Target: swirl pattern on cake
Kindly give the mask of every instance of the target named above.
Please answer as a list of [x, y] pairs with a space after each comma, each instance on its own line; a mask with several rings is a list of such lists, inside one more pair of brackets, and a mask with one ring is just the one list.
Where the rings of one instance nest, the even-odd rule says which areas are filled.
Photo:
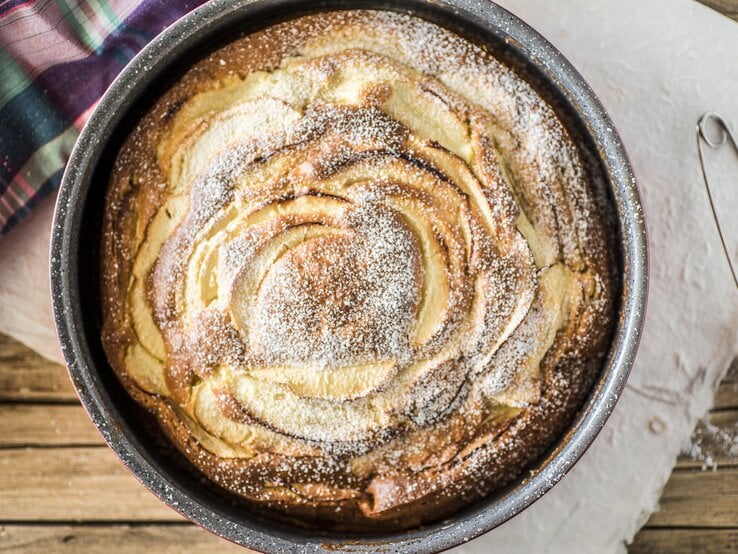
[[239, 39], [194, 66], [144, 117], [121, 150], [111, 179], [103, 238], [104, 344], [112, 365], [131, 394], [154, 413], [180, 450], [216, 483], [251, 502], [299, 521], [355, 530], [406, 528], [443, 516], [511, 480], [561, 432], [586, 393], [605, 352], [612, 318], [612, 257], [608, 229], [576, 146], [549, 106], [517, 75], [482, 49], [428, 22], [396, 14], [354, 11], [303, 17]]

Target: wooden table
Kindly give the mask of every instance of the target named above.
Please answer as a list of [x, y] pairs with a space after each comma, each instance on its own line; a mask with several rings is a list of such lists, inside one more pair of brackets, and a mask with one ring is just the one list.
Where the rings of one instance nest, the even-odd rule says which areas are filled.
[[[118, 552], [123, 544], [128, 552], [176, 553], [190, 551], [244, 552], [238, 548], [189, 523], [154, 497], [127, 471], [104, 442], [79, 404], [64, 367], [47, 361], [8, 337], [0, 335], [0, 551], [32, 553], [51, 552]], [[632, 553], [717, 552], [738, 552], [738, 460], [719, 455], [717, 471], [702, 471], [700, 463], [681, 457], [661, 499], [661, 510], [655, 513], [637, 537], [631, 549]], [[734, 429], [738, 422], [738, 364], [735, 364], [719, 389], [710, 422], [723, 429]]]
[[[738, 459], [721, 453], [721, 445], [717, 444], [712, 447], [718, 455], [715, 460], [718, 464], [717, 469], [704, 471], [701, 463], [681, 456], [660, 498], [660, 510], [653, 514], [643, 529], [638, 533], [629, 549], [630, 554], [659, 553], [702, 553], [719, 554], [738, 553]], [[709, 423], [735, 436], [738, 425], [738, 367], [735, 362], [717, 392], [714, 407], [709, 416]], [[738, 0], [698, 0], [705, 4], [738, 22]]]
[[45, 553], [51, 552], [88, 553], [134, 552], [173, 553], [205, 551], [243, 552], [245, 551], [191, 524], [157, 499], [135, 479], [108, 448], [80, 405], [64, 367], [47, 361], [10, 338], [0, 335], [0, 552]]
[[[104, 443], [79, 404], [63, 366], [48, 362], [13, 340], [0, 335], [0, 551], [31, 553], [61, 552], [78, 553], [140, 552], [171, 553], [204, 551], [239, 552], [243, 550], [189, 523], [154, 497], [126, 470]], [[661, 510], [653, 515], [630, 549], [632, 553], [708, 552], [713, 553], [738, 552], [738, 460], [718, 455], [719, 468], [715, 471], [702, 471], [700, 463], [681, 457], [661, 498]], [[730, 429], [738, 425], [738, 368], [734, 368], [720, 387], [710, 421], [721, 428]], [[738, 0], [703, 0], [709, 5], [738, 21]]]

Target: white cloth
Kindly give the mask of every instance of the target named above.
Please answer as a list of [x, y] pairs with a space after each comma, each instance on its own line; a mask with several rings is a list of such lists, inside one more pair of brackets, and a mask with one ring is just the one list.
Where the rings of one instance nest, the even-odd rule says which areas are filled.
[[[738, 24], [692, 0], [503, 0], [499, 3], [529, 23], [551, 41], [584, 76], [609, 111], [629, 153], [641, 191], [649, 234], [651, 282], [645, 329], [637, 360], [625, 391], [603, 432], [573, 470], [549, 493], [523, 513], [487, 535], [457, 550], [461, 553], [608, 553], [621, 551], [652, 513], [684, 440], [712, 402], [714, 389], [738, 349], [738, 298], [712, 220], [702, 184], [696, 151], [695, 124], [703, 111], [716, 110], [738, 125], [738, 105], [735, 101], [738, 84]], [[738, 186], [738, 159], [709, 165], [711, 182], [724, 189]], [[733, 205], [722, 205], [724, 215], [738, 211], [738, 193], [720, 195]], [[731, 234], [734, 248], [738, 243], [738, 233]], [[726, 149], [720, 159], [734, 156]]]
[[[568, 57], [592, 86], [612, 116], [630, 154], [644, 201], [651, 251], [651, 283], [645, 330], [636, 364], [624, 394], [601, 435], [573, 470], [549, 493], [523, 513], [487, 535], [457, 549], [462, 554], [556, 552], [620, 552], [654, 509], [682, 443], [689, 435], [697, 419], [709, 408], [715, 387], [738, 348], [738, 298], [721, 251], [702, 186], [695, 146], [694, 127], [701, 112], [715, 109], [738, 125], [735, 92], [738, 88], [738, 24], [691, 0], [501, 0], [501, 4], [534, 26]], [[12, 335], [51, 359], [59, 359], [50, 315], [47, 255], [52, 206], [48, 203], [0, 244], [0, 331]], [[738, 195], [733, 193], [738, 179], [738, 162], [721, 160], [711, 165], [711, 180], [722, 190], [723, 214], [738, 210]], [[738, 234], [732, 232], [732, 245], [738, 244]]]

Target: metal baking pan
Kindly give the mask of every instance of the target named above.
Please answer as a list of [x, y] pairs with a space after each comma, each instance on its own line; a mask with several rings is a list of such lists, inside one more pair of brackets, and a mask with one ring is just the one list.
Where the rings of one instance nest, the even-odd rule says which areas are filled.
[[[264, 552], [438, 552], [458, 545], [493, 529], [529, 506], [567, 473], [599, 433], [616, 404], [633, 363], [641, 332], [647, 295], [648, 271], [646, 232], [635, 180], [625, 151], [611, 120], [588, 85], [562, 54], [525, 23], [491, 2], [474, 0], [263, 0], [249, 1], [213, 0], [172, 25], [152, 42], [124, 69], [98, 104], [76, 144], [61, 184], [52, 231], [51, 274], [53, 305], [59, 339], [70, 374], [83, 405], [111, 448], [146, 487], [183, 516], [228, 540]], [[606, 203], [617, 237], [619, 275], [618, 313], [610, 351], [587, 401], [565, 434], [515, 482], [444, 521], [406, 532], [374, 535], [342, 534], [293, 527], [268, 520], [203, 477], [168, 443], [152, 418], [127, 395], [106, 360], [100, 341], [99, 270], [98, 254], [106, 183], [119, 147], [145, 109], [194, 62], [230, 40], [289, 18], [325, 10], [362, 8], [381, 9], [414, 14], [447, 28], [485, 47], [525, 78], [552, 105], [579, 146]]]

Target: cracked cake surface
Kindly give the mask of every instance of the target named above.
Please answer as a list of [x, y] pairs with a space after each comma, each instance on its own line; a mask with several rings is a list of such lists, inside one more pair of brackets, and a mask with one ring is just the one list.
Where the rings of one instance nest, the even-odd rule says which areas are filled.
[[432, 23], [404, 14], [359, 10], [323, 13], [297, 18], [239, 38], [197, 62], [155, 102], [127, 138], [115, 162], [107, 193], [102, 252], [103, 342], [108, 359], [127, 391], [158, 419], [165, 433], [192, 464], [218, 485], [277, 517], [305, 525], [352, 531], [406, 529], [447, 516], [513, 480], [565, 430], [600, 371], [614, 319], [612, 234], [577, 146], [554, 111], [524, 79], [488, 51]]

